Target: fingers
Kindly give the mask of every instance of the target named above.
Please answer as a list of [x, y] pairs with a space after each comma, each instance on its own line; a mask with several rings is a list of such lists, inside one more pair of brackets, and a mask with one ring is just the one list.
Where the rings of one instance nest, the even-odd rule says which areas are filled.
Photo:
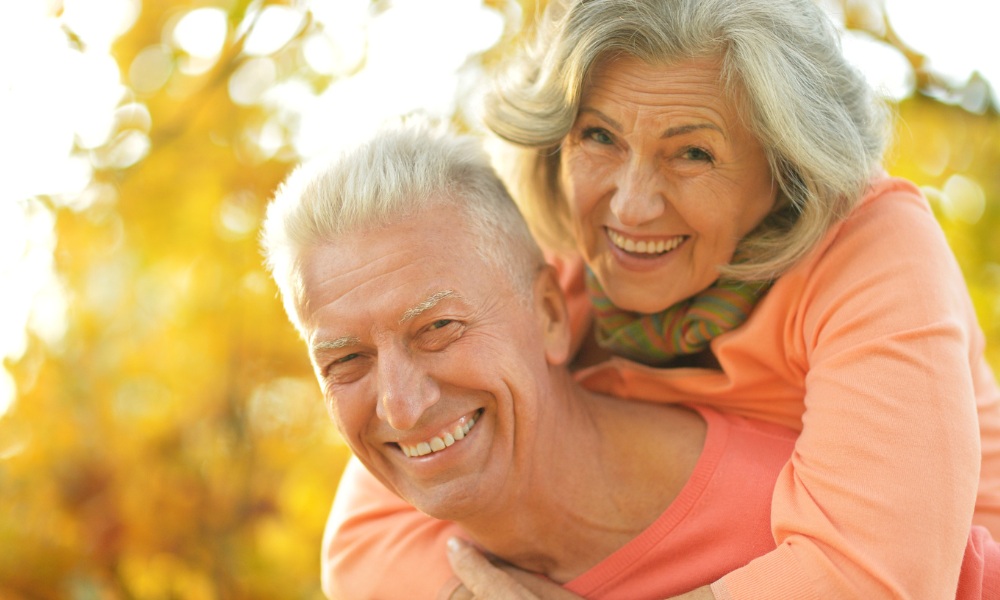
[[510, 565], [504, 564], [497, 567], [503, 571], [523, 586], [524, 588], [538, 597], [547, 600], [583, 600], [578, 596], [565, 590], [559, 585], [543, 577], [531, 572], [525, 571]]
[[507, 574], [495, 567], [479, 552], [468, 543], [458, 538], [454, 537], [449, 539], [447, 544], [449, 561], [456, 575], [478, 600], [538, 600], [538, 598]]
[[449, 600], [473, 600], [474, 597], [471, 591], [464, 585], [461, 585], [449, 596]]

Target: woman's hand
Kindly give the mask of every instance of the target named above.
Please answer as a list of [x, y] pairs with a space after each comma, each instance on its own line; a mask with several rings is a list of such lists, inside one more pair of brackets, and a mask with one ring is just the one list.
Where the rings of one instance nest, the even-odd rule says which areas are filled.
[[[566, 589], [542, 577], [506, 564], [495, 565], [467, 542], [454, 536], [448, 543], [448, 558], [454, 572], [463, 584], [450, 596], [451, 600], [584, 600]], [[709, 586], [704, 586], [681, 595], [673, 597], [667, 600], [716, 600]]]
[[582, 600], [580, 597], [562, 588], [561, 586], [539, 576], [506, 564], [494, 565], [484, 556], [467, 542], [458, 538], [451, 538], [448, 543], [448, 558], [456, 575], [464, 584], [451, 596], [451, 600], [468, 600], [472, 598], [479, 600]]

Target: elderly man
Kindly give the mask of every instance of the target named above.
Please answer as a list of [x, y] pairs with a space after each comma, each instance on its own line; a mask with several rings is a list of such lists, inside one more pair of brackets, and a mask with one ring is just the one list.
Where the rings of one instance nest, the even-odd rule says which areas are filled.
[[[400, 540], [343, 539], [337, 572], [350, 573], [352, 556], [407, 543], [461, 534], [505, 562], [549, 578], [520, 578], [524, 584], [546, 597], [575, 594], [591, 598], [663, 598], [693, 590], [711, 599], [707, 585], [775, 547], [768, 516], [776, 476], [791, 454], [796, 433], [783, 428], [693, 407], [635, 402], [595, 394], [579, 386], [566, 369], [571, 347], [567, 311], [554, 270], [545, 264], [520, 215], [474, 142], [413, 125], [387, 128], [363, 145], [298, 170], [279, 190], [269, 209], [262, 242], [290, 318], [305, 339], [332, 419], [362, 465], [399, 499]], [[447, 596], [458, 584], [442, 585], [448, 567], [442, 551], [408, 573], [359, 572], [324, 582], [333, 597], [432, 597], [439, 589]], [[532, 597], [529, 592], [485, 565], [467, 546], [451, 544], [458, 571], [478, 596]], [[1000, 558], [1000, 552], [979, 532], [971, 538], [959, 597], [980, 597], [988, 570], [984, 561]], [[365, 514], [366, 498], [386, 492], [376, 487], [345, 490], [334, 518], [337, 527], [357, 519], [397, 517]], [[409, 521], [410, 505], [440, 522]], [[425, 590], [412, 587], [423, 578], [429, 581]], [[393, 575], [407, 586], [393, 588]]]

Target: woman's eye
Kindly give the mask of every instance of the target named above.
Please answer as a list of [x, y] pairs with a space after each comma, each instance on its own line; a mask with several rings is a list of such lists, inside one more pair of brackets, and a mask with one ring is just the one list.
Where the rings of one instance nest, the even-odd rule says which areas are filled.
[[452, 323], [453, 321], [449, 319], [444, 319], [433, 322], [428, 329], [433, 330], [442, 328]]
[[605, 130], [600, 128], [592, 128], [584, 131], [584, 138], [592, 140], [600, 144], [607, 145], [613, 144], [613, 139], [609, 133]]
[[705, 161], [710, 162], [714, 160], [711, 154], [700, 148], [692, 147], [687, 149], [683, 155], [685, 159], [695, 161]]

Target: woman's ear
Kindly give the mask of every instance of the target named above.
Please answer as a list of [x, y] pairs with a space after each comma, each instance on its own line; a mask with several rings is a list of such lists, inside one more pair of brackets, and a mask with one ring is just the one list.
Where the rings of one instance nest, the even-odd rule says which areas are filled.
[[533, 306], [536, 316], [539, 320], [544, 341], [547, 361], [551, 365], [563, 365], [568, 363], [571, 341], [568, 311], [564, 295], [558, 283], [558, 274], [554, 267], [546, 264], [539, 272], [536, 278], [533, 289]]

